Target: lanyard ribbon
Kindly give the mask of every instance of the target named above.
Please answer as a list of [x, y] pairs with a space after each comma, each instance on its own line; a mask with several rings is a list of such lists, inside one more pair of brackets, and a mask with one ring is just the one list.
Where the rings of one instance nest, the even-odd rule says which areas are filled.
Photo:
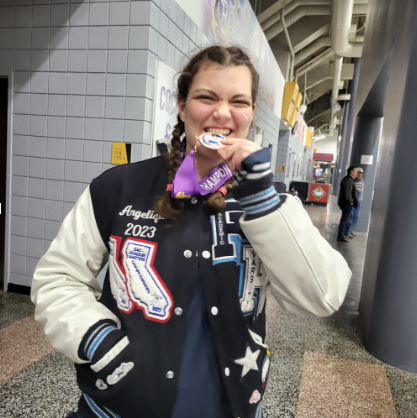
[[184, 159], [179, 168], [173, 181], [171, 194], [173, 198], [180, 199], [188, 199], [195, 195], [205, 195], [216, 192], [228, 179], [232, 177], [232, 172], [225, 162], [223, 162], [215, 167], [212, 171], [199, 182], [198, 179], [194, 158], [194, 150], [191, 150], [190, 154]]

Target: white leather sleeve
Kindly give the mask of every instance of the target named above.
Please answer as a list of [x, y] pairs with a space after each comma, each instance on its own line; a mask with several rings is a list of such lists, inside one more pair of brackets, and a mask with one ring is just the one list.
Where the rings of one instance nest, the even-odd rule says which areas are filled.
[[90, 327], [100, 320], [107, 319], [114, 320], [120, 328], [120, 320], [106, 307], [97, 301], [101, 289], [96, 277], [107, 260], [108, 253], [98, 229], [94, 214], [89, 188], [87, 188], [78, 201], [73, 209], [64, 220], [57, 236], [51, 244], [49, 249], [39, 262], [34, 274], [31, 291], [31, 298], [35, 306], [35, 318], [44, 328], [47, 339], [56, 349], [78, 363], [87, 363], [78, 357], [78, 349], [82, 339]]
[[331, 315], [338, 310], [344, 300], [352, 273], [342, 255], [331, 247], [329, 243], [323, 238], [300, 203], [292, 195], [286, 195], [286, 201], [275, 211], [265, 216], [249, 221], [245, 221], [243, 216], [240, 221], [241, 228], [264, 263], [270, 283], [272, 293], [280, 305], [292, 312], [306, 314], [311, 314], [322, 317]]

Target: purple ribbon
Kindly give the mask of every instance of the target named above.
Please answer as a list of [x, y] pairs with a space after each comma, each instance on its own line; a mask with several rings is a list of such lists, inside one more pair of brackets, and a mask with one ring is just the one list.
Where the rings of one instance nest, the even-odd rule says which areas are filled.
[[232, 175], [232, 172], [225, 162], [223, 162], [217, 166], [206, 176], [199, 182], [198, 179], [194, 158], [194, 150], [191, 150], [190, 154], [184, 159], [177, 172], [172, 184], [172, 189], [171, 193], [173, 198], [182, 199], [188, 199], [197, 194], [205, 195], [216, 192]]

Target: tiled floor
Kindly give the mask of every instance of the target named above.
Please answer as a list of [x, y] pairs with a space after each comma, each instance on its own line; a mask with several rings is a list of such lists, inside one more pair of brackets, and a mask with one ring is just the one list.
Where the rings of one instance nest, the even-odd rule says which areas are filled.
[[[345, 256], [353, 272], [353, 277], [346, 300], [340, 312], [329, 318], [317, 318], [297, 316], [282, 311], [270, 294], [268, 301], [267, 314], [268, 342], [273, 358], [267, 392], [264, 401], [264, 418], [292, 417], [301, 418], [375, 418], [408, 418], [417, 417], [417, 376], [383, 364], [371, 356], [364, 348], [358, 311], [358, 305], [366, 242], [366, 234], [359, 234], [348, 244], [336, 243], [336, 232], [340, 214], [333, 201], [327, 208], [317, 206], [306, 206], [308, 212], [323, 236]], [[70, 411], [75, 409], [79, 395], [72, 363], [62, 355], [53, 351], [43, 338], [38, 326], [32, 322], [33, 309], [28, 296], [0, 293], [0, 418], [60, 418]]]

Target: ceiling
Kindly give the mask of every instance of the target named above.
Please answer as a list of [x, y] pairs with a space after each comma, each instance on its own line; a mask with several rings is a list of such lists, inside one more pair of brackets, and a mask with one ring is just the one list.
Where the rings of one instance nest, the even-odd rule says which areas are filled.
[[[308, 106], [305, 115], [305, 120], [309, 125], [318, 128], [322, 125], [330, 124], [330, 96], [333, 85], [333, 64], [335, 56], [331, 48], [330, 37], [332, 5], [332, 0], [249, 0], [269, 43], [280, 68], [287, 81], [297, 81], [303, 96], [304, 103]], [[367, 0], [355, 0], [349, 35], [349, 40], [352, 44], [363, 44], [366, 20]], [[341, 79], [339, 85], [339, 94], [347, 92], [349, 81], [353, 78], [354, 58], [344, 58], [343, 62]], [[294, 58], [293, 71], [291, 64], [291, 51], [282, 21], [283, 15]], [[341, 120], [341, 110], [337, 114], [337, 119]], [[327, 129], [324, 125], [323, 132]], [[343, 107], [342, 101], [339, 107]]]

